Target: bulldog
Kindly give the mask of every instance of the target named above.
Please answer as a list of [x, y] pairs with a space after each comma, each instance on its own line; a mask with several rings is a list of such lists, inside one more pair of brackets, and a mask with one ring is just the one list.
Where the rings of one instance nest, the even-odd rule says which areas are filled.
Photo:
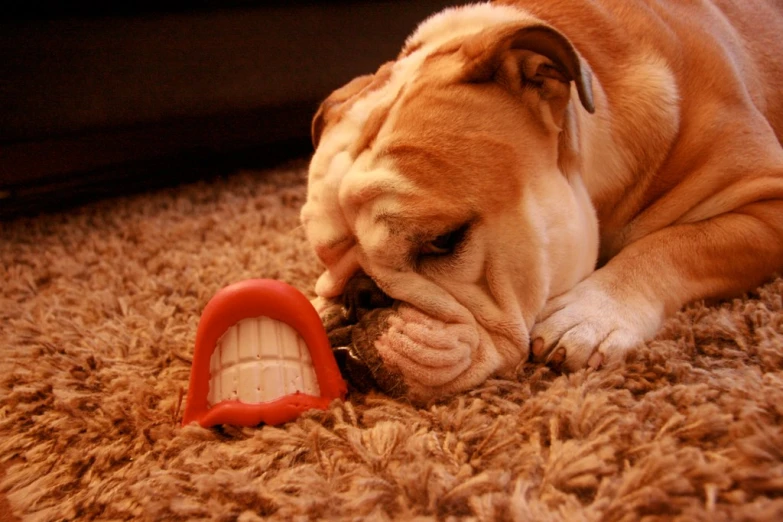
[[778, 0], [704, 0], [696, 2], [653, 0], [523, 0], [452, 7], [427, 19], [410, 36], [396, 59], [338, 89], [323, 102], [311, 124], [315, 150], [309, 169], [308, 196], [300, 214], [307, 237], [325, 270], [315, 284], [316, 303], [336, 344], [350, 347], [350, 359], [385, 390], [422, 402], [475, 387], [491, 376], [511, 376], [530, 358], [574, 371], [622, 361], [629, 350], [654, 337], [663, 320], [692, 300], [728, 297], [756, 287], [783, 266], [783, 4]]

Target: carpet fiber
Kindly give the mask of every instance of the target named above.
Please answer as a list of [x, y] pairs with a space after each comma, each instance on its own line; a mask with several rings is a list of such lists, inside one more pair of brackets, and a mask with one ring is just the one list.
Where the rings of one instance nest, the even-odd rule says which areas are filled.
[[419, 409], [376, 393], [352, 395], [326, 412], [310, 412], [289, 425], [251, 429], [179, 427], [199, 311], [218, 288], [252, 276], [282, 279], [310, 294], [318, 269], [296, 220], [305, 196], [305, 164], [300, 162], [265, 172], [249, 172], [149, 194], [101, 202], [63, 213], [0, 224], [0, 329], [0, 520], [123, 519], [307, 520], [311, 519], [580, 521], [685, 520], [783, 520], [783, 279], [776, 279], [743, 298], [711, 305], [696, 303], [668, 321], [658, 338], [634, 355], [625, 366], [563, 375], [536, 364], [521, 366], [517, 380], [493, 380], [467, 394]]

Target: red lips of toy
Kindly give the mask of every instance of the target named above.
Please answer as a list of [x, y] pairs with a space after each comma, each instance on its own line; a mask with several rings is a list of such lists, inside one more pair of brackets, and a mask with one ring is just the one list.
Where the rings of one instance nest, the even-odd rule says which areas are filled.
[[[186, 407], [183, 418], [183, 426], [195, 421], [204, 427], [225, 424], [244, 426], [255, 426], [261, 423], [275, 425], [293, 420], [305, 411], [313, 408], [326, 409], [333, 399], [346, 397], [347, 387], [340, 374], [319, 316], [305, 296], [294, 288], [280, 281], [264, 279], [253, 279], [231, 285], [219, 291], [205, 307], [198, 326]], [[213, 353], [222, 337], [229, 329], [246, 319], [266, 317], [286, 324], [293, 328], [304, 341], [310, 355], [320, 391], [318, 396], [297, 391], [267, 402], [251, 403], [234, 400], [223, 400], [214, 405], [209, 404], [211, 374], [210, 363]]]

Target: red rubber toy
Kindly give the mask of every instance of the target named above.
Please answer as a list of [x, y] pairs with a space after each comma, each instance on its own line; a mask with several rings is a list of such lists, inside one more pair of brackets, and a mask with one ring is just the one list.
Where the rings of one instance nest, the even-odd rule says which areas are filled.
[[296, 289], [280, 281], [254, 278], [231, 285], [219, 291], [205, 307], [198, 326], [183, 426], [195, 421], [204, 427], [225, 424], [250, 427], [261, 423], [276, 425], [293, 420], [309, 409], [326, 409], [333, 399], [346, 397], [347, 386], [340, 373], [318, 313], [304, 295]]

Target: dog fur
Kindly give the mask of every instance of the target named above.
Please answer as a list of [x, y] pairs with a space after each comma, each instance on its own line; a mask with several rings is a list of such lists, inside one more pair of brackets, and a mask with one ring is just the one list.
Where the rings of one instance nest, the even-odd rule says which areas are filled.
[[493, 374], [509, 375], [530, 357], [573, 370], [621, 361], [629, 349], [654, 337], [664, 318], [692, 300], [731, 296], [756, 287], [783, 266], [783, 2], [771, 0], [700, 0], [685, 2], [654, 0], [520, 0], [450, 8], [424, 21], [409, 38], [397, 59], [335, 91], [320, 107], [313, 123], [314, 153], [302, 219], [310, 242], [325, 269], [315, 288], [322, 301], [340, 299], [347, 282], [358, 273], [367, 274], [396, 304], [375, 345], [384, 364], [402, 374], [412, 398], [432, 398], [474, 387]]

